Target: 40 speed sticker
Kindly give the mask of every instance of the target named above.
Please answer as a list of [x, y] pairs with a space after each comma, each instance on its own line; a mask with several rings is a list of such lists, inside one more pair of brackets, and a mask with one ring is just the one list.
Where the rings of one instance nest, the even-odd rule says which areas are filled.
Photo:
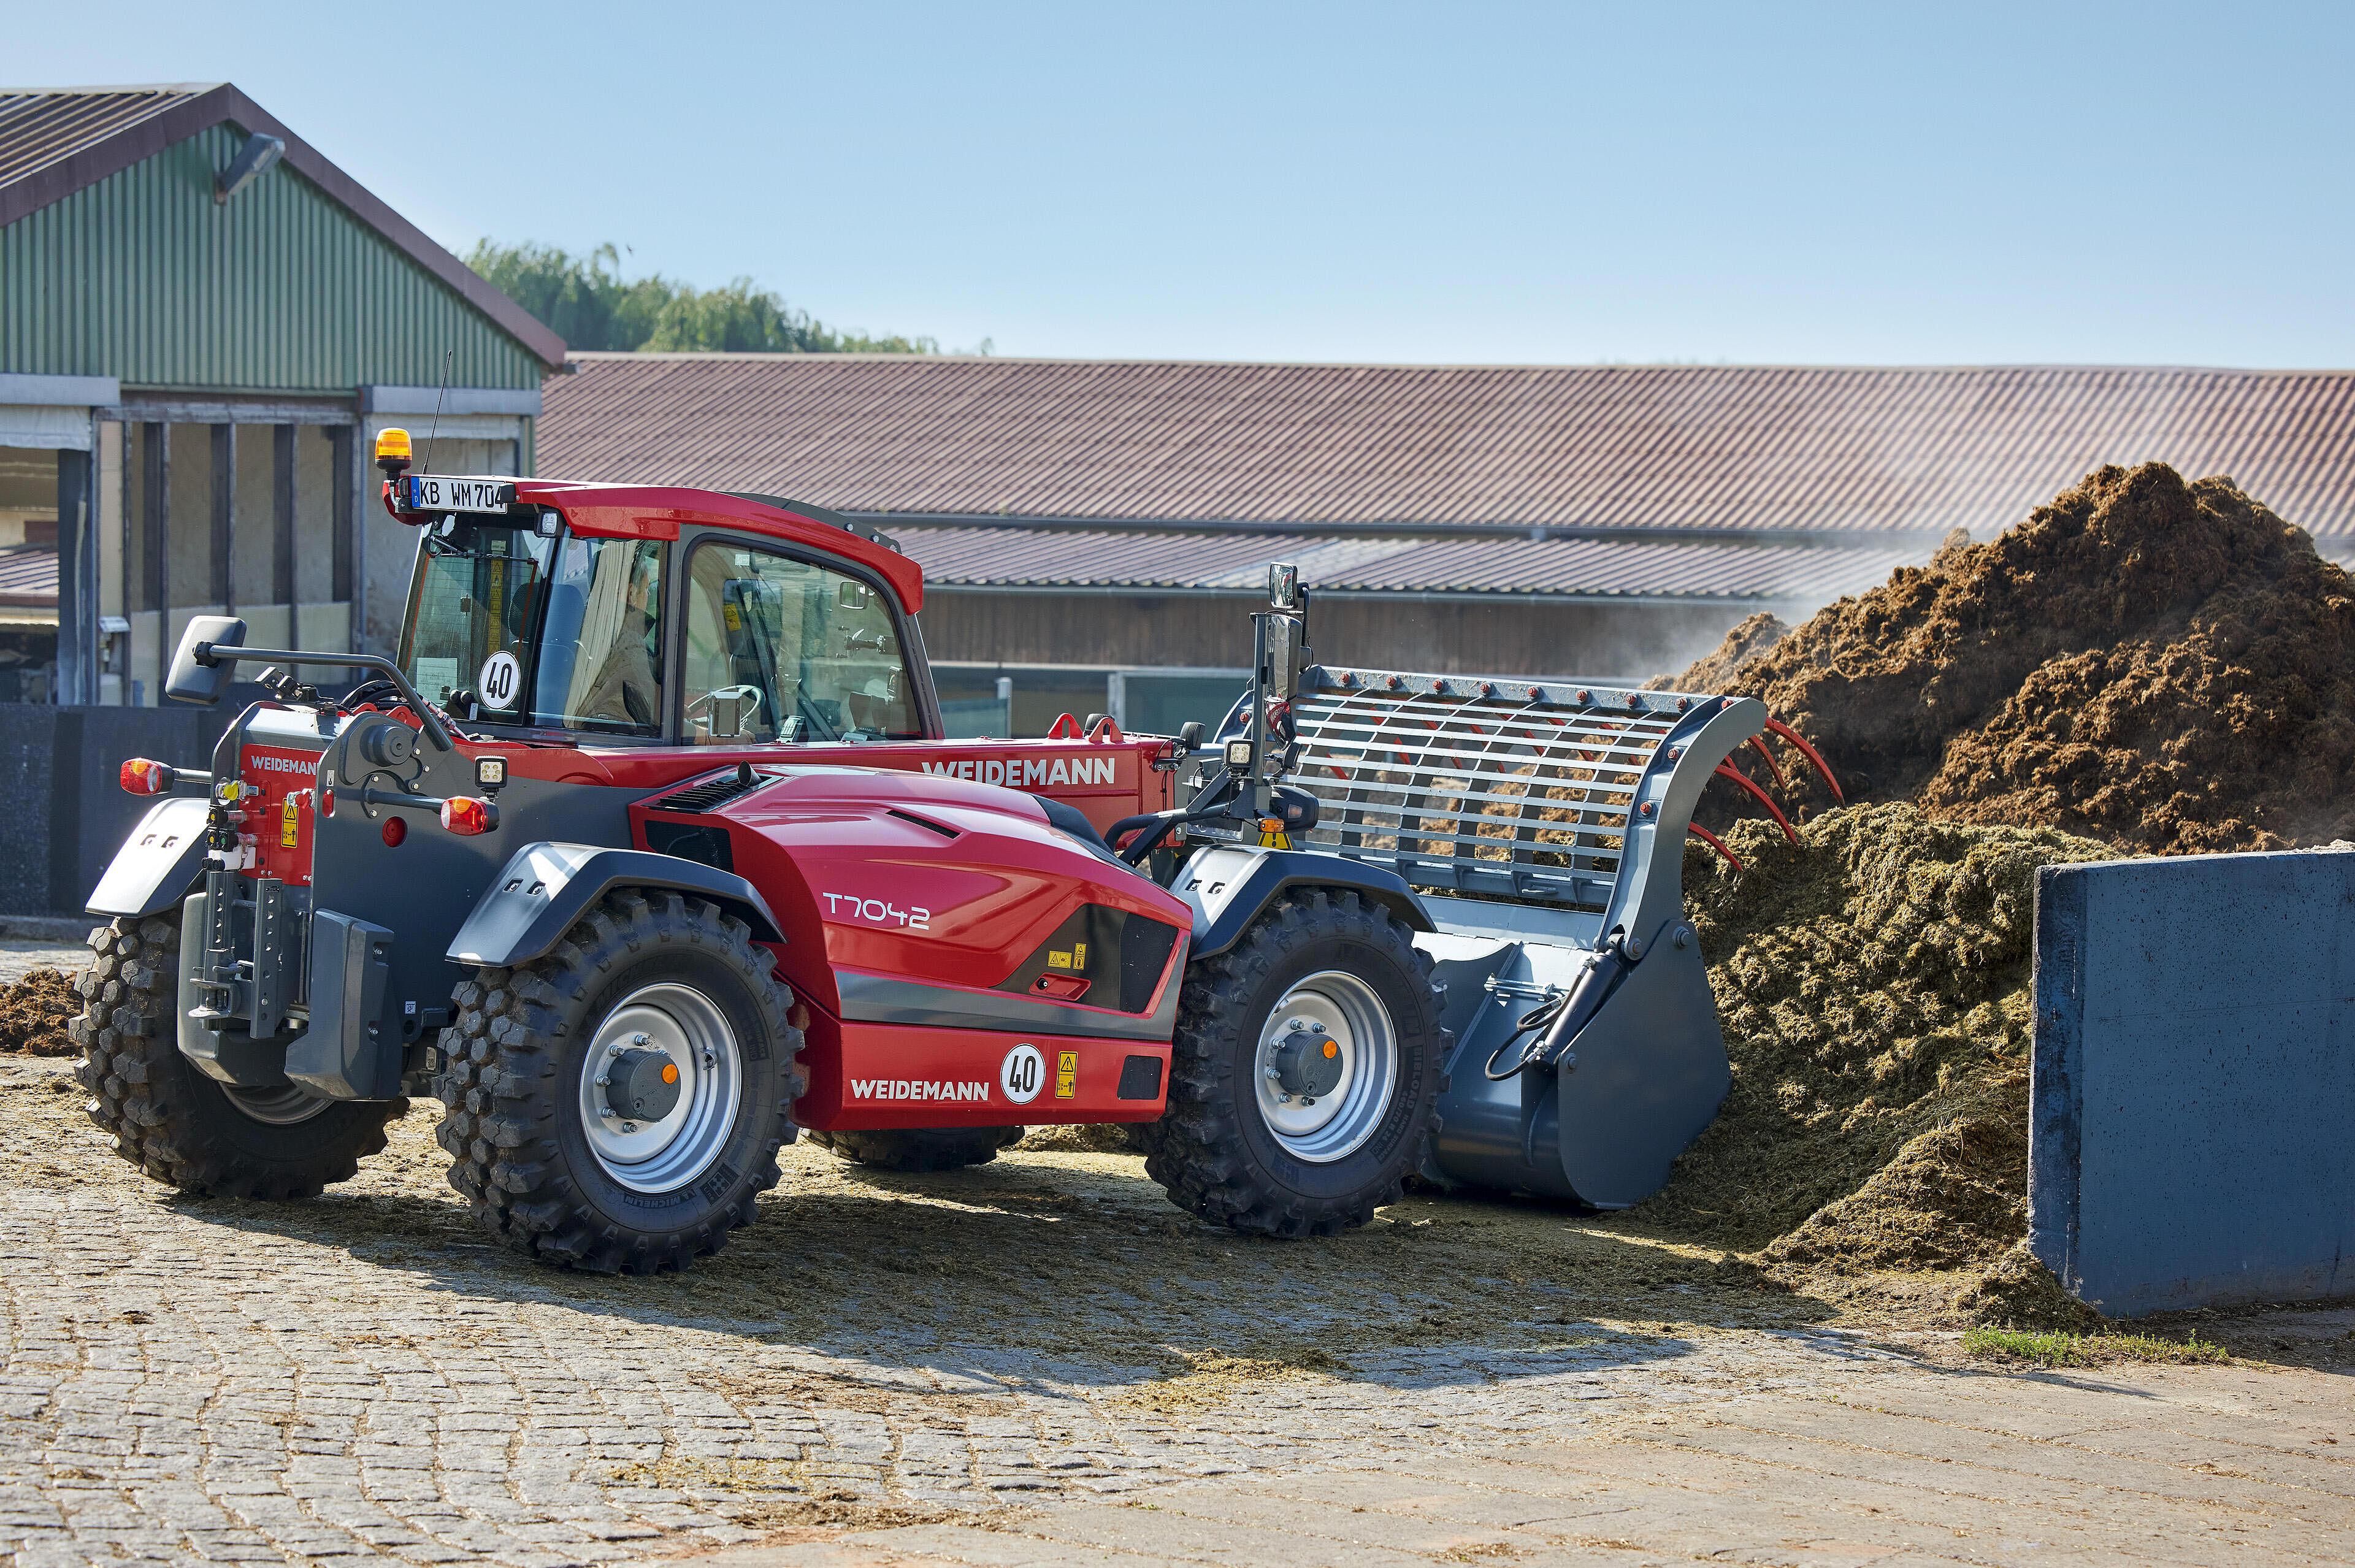
[[476, 695], [487, 708], [503, 710], [516, 708], [519, 693], [519, 662], [512, 652], [501, 650], [492, 654], [478, 671]]
[[1037, 1098], [1046, 1079], [1042, 1055], [1034, 1045], [1024, 1043], [1016, 1046], [1005, 1057], [1001, 1069], [1001, 1088], [1009, 1101], [1017, 1104], [1027, 1104]]

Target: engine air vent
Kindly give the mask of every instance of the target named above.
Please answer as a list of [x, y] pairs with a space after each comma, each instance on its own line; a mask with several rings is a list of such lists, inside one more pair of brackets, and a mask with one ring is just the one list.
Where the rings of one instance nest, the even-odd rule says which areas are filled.
[[732, 772], [716, 774], [652, 802], [652, 809], [686, 813], [704, 812], [749, 793], [772, 781], [774, 775], [759, 773], [747, 762]]

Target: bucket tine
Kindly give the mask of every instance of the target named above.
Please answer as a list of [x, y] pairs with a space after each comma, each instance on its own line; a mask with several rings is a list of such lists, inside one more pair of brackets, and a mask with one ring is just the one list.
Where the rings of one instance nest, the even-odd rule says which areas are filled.
[[1748, 743], [1757, 751], [1765, 763], [1778, 786], [1787, 786], [1787, 780], [1777, 761], [1762, 736], [1753, 736]]
[[1742, 864], [1719, 836], [1696, 824], [1687, 823], [1687, 832], [1700, 837], [1739, 873], [1746, 870]]
[[1838, 801], [1845, 805], [1845, 795], [1838, 782], [1823, 758], [1806, 740], [1786, 724], [1770, 716], [1764, 721], [1770, 731], [1791, 743], [1807, 759], [1825, 780]]
[[1799, 842], [1799, 837], [1785, 816], [1770, 796], [1753, 781], [1729, 763], [1721, 763], [1714, 771], [1717, 775], [1728, 778], [1736, 783], [1765, 807], [1781, 827], [1787, 839], [1795, 845]]

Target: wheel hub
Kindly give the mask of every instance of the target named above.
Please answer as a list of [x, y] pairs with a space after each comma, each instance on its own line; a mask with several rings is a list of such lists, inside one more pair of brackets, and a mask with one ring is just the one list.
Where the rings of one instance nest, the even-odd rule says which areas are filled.
[[1313, 1098], [1328, 1094], [1341, 1082], [1346, 1071], [1339, 1046], [1322, 1023], [1311, 1021], [1305, 1024], [1295, 1022], [1275, 1048], [1273, 1063], [1280, 1088], [1290, 1094]]
[[600, 1083], [607, 1108], [616, 1116], [639, 1122], [659, 1122], [667, 1117], [682, 1097], [682, 1076], [678, 1065], [666, 1051], [633, 1048], [614, 1052]]
[[608, 1177], [634, 1190], [650, 1193], [674, 1192], [708, 1170], [730, 1139], [743, 1091], [743, 1070], [734, 1030], [718, 1003], [693, 986], [664, 981], [642, 987], [621, 999], [597, 1026], [584, 1057], [578, 1097], [580, 1121], [591, 1151]]
[[1269, 1131], [1290, 1155], [1309, 1163], [1329, 1163], [1348, 1157], [1372, 1137], [1388, 1115], [1401, 1073], [1398, 1038], [1388, 1010], [1365, 979], [1346, 971], [1327, 970], [1306, 976], [1291, 987], [1265, 1019], [1253, 1063], [1257, 1106]]

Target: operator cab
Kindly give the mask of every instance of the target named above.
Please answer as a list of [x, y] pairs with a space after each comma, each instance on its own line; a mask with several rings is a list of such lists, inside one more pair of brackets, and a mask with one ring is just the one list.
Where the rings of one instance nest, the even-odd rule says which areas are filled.
[[[902, 614], [888, 584], [858, 563], [788, 539], [691, 526], [655, 538], [583, 529], [529, 493], [545, 487], [498, 476], [409, 475], [407, 432], [389, 429], [378, 442], [388, 510], [421, 535], [396, 661], [424, 698], [475, 728], [623, 745], [822, 743], [922, 740], [935, 732], [913, 619]], [[793, 502], [789, 510], [848, 528], [822, 509]]]

